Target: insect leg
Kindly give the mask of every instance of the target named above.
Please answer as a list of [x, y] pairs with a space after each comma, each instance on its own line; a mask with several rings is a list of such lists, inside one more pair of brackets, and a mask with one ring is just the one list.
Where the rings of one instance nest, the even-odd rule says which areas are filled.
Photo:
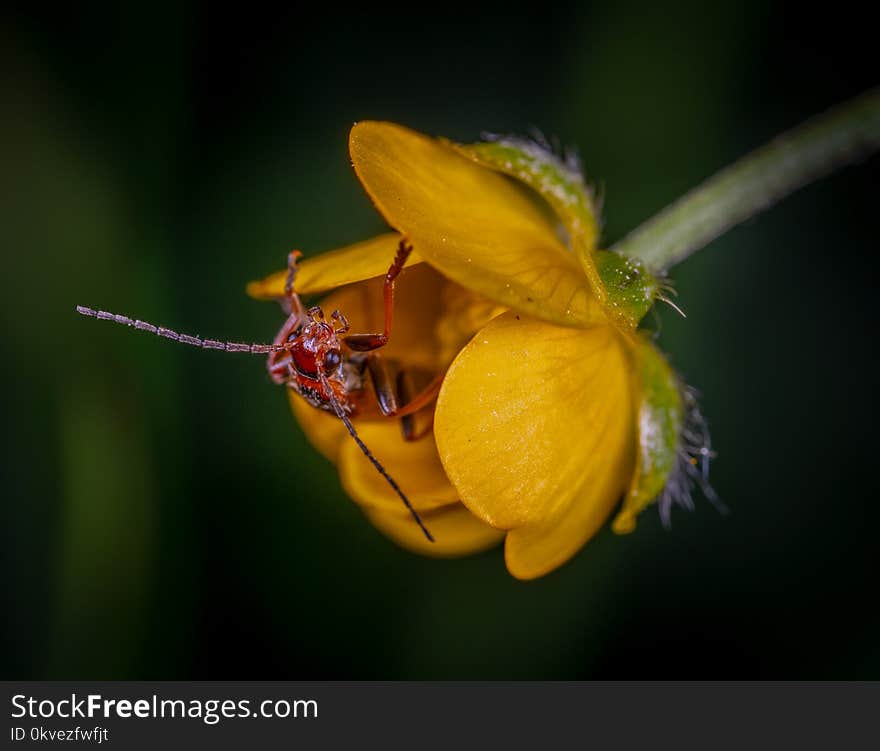
[[412, 246], [408, 244], [405, 239], [401, 239], [396, 256], [385, 277], [383, 289], [384, 311], [384, 328], [383, 333], [369, 334], [357, 334], [347, 336], [344, 341], [349, 348], [355, 351], [366, 352], [380, 348], [388, 342], [393, 320], [393, 304], [395, 280], [402, 270], [412, 250]]
[[396, 417], [403, 417], [417, 413], [432, 403], [437, 397], [446, 374], [442, 373], [437, 375], [410, 400], [403, 404], [396, 412]]
[[285, 282], [284, 293], [284, 297], [278, 300], [283, 310], [288, 316], [295, 315], [300, 319], [303, 317], [303, 307], [299, 297], [294, 289], [294, 285], [298, 269], [298, 260], [302, 254], [299, 250], [293, 250], [288, 255], [288, 273]]
[[[423, 410], [401, 416], [401, 429], [404, 440], [410, 442], [418, 440], [428, 434], [433, 429], [434, 415], [434, 410]], [[397, 377], [397, 391], [400, 402], [407, 406], [414, 403], [415, 386], [413, 380], [412, 373], [406, 370], [401, 370]]]
[[366, 360], [366, 365], [370, 375], [377, 402], [382, 414], [389, 418], [395, 416], [399, 410], [396, 385], [396, 369], [391, 366], [388, 361], [376, 353], [371, 353]]
[[338, 327], [335, 329], [335, 333], [339, 336], [346, 334], [350, 328], [349, 320], [337, 309], [331, 315], [331, 320], [338, 324]]
[[385, 417], [401, 417], [404, 440], [416, 440], [424, 435], [430, 430], [431, 424], [417, 429], [415, 415], [433, 402], [436, 398], [443, 380], [443, 373], [436, 376], [420, 391], [416, 390], [412, 373], [395, 367], [393, 363], [383, 358], [377, 353], [370, 353], [367, 357], [366, 364], [379, 408]]

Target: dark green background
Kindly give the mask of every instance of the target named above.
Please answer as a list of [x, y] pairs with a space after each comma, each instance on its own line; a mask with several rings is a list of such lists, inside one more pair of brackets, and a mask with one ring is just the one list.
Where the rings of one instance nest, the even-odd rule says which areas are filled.
[[667, 533], [652, 510], [628, 538], [604, 531], [570, 564], [537, 582], [520, 583], [507, 576], [499, 550], [456, 562], [428, 560], [402, 552], [372, 529], [338, 487], [333, 468], [309, 449], [260, 359], [193, 350], [74, 315], [76, 302], [126, 313], [192, 333], [250, 341], [268, 340], [281, 322], [278, 309], [244, 297], [244, 282], [278, 268], [293, 246], [315, 253], [383, 230], [349, 167], [345, 141], [352, 121], [378, 117], [468, 142], [485, 130], [522, 133], [532, 126], [579, 148], [590, 177], [605, 188], [608, 241], [612, 241], [718, 168], [804, 118], [879, 82], [872, 28], [857, 8], [838, 2], [817, 13], [757, 1], [678, 5], [629, 2], [538, 4], [526, 13], [508, 5], [387, 12], [374, 5], [355, 15], [339, 9], [322, 18], [246, 4], [218, 13], [213, 4], [155, 3], [123, 10], [109, 6], [12, 14], [1, 32], [0, 205], [3, 233], [2, 403], [6, 440], [2, 463], [3, 678], [267, 678], [880, 677], [877, 600], [876, 334], [877, 160], [843, 171], [734, 231], [674, 270], [686, 321], [662, 311], [664, 348], [701, 393], [719, 454], [712, 480], [733, 514], [723, 519], [704, 501], [693, 515], [677, 512]]

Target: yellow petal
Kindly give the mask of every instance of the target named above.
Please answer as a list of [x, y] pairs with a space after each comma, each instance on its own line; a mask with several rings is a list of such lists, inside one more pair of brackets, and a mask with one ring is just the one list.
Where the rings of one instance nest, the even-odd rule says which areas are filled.
[[[435, 433], [443, 466], [465, 505], [485, 522], [502, 529], [535, 528], [552, 544], [536, 546], [534, 556], [515, 575], [540, 575], [571, 555], [595, 530], [594, 518], [607, 516], [630, 476], [632, 465], [633, 421], [628, 360], [623, 339], [611, 325], [582, 330], [559, 327], [509, 312], [495, 319], [475, 336], [450, 367], [437, 403]], [[552, 525], [558, 525], [562, 540], [547, 537]], [[572, 511], [571, 504], [585, 504], [588, 508]]]
[[[624, 489], [623, 472], [612, 464], [606, 463], [609, 455], [627, 456], [627, 447], [622, 441], [612, 445], [606, 445], [592, 455], [584, 458], [584, 470], [590, 478], [582, 487], [580, 492], [561, 514], [541, 524], [527, 525], [511, 530], [507, 535], [505, 546], [505, 560], [509, 573], [520, 579], [533, 579], [544, 575], [566, 562], [597, 532], [612, 512]], [[616, 432], [604, 440], [614, 440], [617, 436]]]
[[[434, 509], [458, 502], [458, 495], [448, 480], [440, 462], [432, 434], [411, 442], [403, 441], [399, 420], [389, 419], [383, 422], [361, 422], [356, 426], [360, 437], [409, 499], [414, 508], [420, 511]], [[340, 479], [347, 493], [361, 505], [392, 512], [406, 511], [402, 501], [353, 440], [343, 441], [338, 458]]]
[[[578, 237], [583, 249], [595, 250], [599, 232], [599, 219], [600, 207], [593, 188], [587, 185], [579, 168], [557, 155], [547, 146], [532, 140], [513, 137], [499, 137], [491, 140], [468, 145], [449, 144], [459, 153], [490, 168], [511, 176], [527, 185], [542, 196], [556, 213], [571, 238]], [[588, 276], [592, 276], [593, 269], [585, 267]]]
[[288, 389], [289, 402], [294, 415], [310, 443], [321, 453], [332, 462], [336, 463], [344, 440], [350, 440], [346, 429], [342, 422], [333, 414], [314, 407], [292, 390]]
[[[362, 431], [372, 449], [382, 455], [384, 465], [393, 467], [396, 479], [405, 487], [410, 498], [422, 508], [421, 516], [435, 538], [433, 545], [427, 540], [397, 496], [388, 496], [389, 487], [371, 464], [364, 464], [362, 456], [346, 455], [341, 473], [346, 491], [362, 504], [362, 509], [373, 524], [385, 535], [403, 547], [421, 554], [442, 557], [462, 556], [484, 550], [500, 542], [505, 534], [481, 522], [461, 505], [439, 466], [433, 441], [430, 436], [420, 440], [414, 454], [428, 455], [427, 462], [417, 456], [409, 472], [404, 472], [395, 464], [397, 453], [393, 446], [401, 442], [399, 422], [389, 421], [385, 424], [373, 424]], [[341, 453], [351, 452], [356, 446], [343, 425], [335, 416], [313, 407], [291, 391], [290, 400], [294, 413], [312, 444], [332, 461], [337, 462]], [[437, 506], [421, 503], [421, 492], [437, 501], [443, 498], [452, 502]], [[436, 496], [426, 480], [432, 475]], [[417, 483], [410, 483], [411, 472], [419, 478]], [[385, 451], [389, 442], [393, 450]]]
[[449, 145], [389, 122], [361, 122], [350, 133], [350, 151], [355, 170], [375, 204], [390, 225], [409, 238], [422, 258], [454, 281], [501, 304], [553, 322], [571, 326], [587, 326], [602, 318], [601, 309], [579, 264], [557, 236], [555, 218], [538, 203], [525, 187], [456, 153]]
[[[382, 276], [387, 272], [396, 254], [401, 236], [396, 233], [387, 233], [371, 239], [314, 256], [308, 257], [300, 261], [295, 285], [297, 293], [304, 294], [319, 293], [351, 283]], [[270, 275], [259, 281], [248, 283], [247, 293], [256, 299], [273, 300], [283, 296], [287, 273], [286, 268]], [[408, 259], [407, 266], [412, 266], [423, 262], [415, 250]]]
[[364, 509], [366, 515], [381, 532], [401, 546], [415, 553], [438, 557], [454, 557], [468, 555], [485, 550], [499, 543], [505, 534], [485, 524], [474, 516], [460, 502], [423, 515], [423, 519], [435, 538], [434, 544], [428, 541], [408, 513]]

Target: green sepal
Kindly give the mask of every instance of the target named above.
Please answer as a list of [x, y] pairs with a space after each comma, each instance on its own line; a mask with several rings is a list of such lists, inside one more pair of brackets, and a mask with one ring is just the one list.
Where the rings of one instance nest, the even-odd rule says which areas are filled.
[[647, 270], [642, 262], [610, 251], [600, 250], [593, 254], [596, 267], [606, 293], [605, 305], [613, 310], [618, 318], [622, 316], [635, 327], [652, 307], [659, 292], [659, 284], [657, 278]]
[[558, 157], [552, 150], [536, 142], [518, 138], [500, 138], [496, 140], [457, 147], [461, 153], [486, 166], [515, 178], [536, 191], [553, 209], [573, 241], [577, 237], [588, 249], [594, 248], [598, 239], [599, 223], [599, 212], [593, 191], [586, 183], [579, 169]]
[[596, 296], [616, 323], [628, 328], [635, 328], [654, 303], [658, 288], [657, 279], [648, 272], [642, 263], [614, 253], [596, 250], [600, 224], [598, 203], [592, 189], [585, 181], [578, 167], [563, 160], [547, 147], [526, 139], [503, 138], [469, 145], [450, 144], [461, 153], [483, 165], [517, 179], [539, 194], [553, 210], [567, 233], [571, 248], [578, 258]]
[[612, 523], [612, 530], [620, 535], [634, 531], [638, 514], [656, 500], [665, 487], [676, 468], [684, 413], [681, 382], [663, 355], [646, 336], [636, 334], [633, 338], [632, 355], [635, 367], [634, 378], [638, 396], [636, 465], [632, 480], [619, 512]]

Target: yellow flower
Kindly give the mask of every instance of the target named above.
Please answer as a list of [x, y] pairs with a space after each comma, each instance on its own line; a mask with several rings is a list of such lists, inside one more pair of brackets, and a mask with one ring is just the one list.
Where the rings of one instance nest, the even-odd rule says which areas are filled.
[[[598, 221], [593, 199], [578, 170], [535, 143], [503, 139], [465, 147], [430, 138], [391, 123], [361, 122], [350, 131], [350, 151], [355, 171], [378, 210], [395, 232], [303, 261], [295, 284], [301, 294], [331, 292], [322, 304], [327, 310], [340, 309], [359, 333], [382, 330], [381, 281], [403, 236], [416, 249], [398, 281], [393, 330], [382, 356], [396, 361], [423, 384], [445, 373], [435, 409], [416, 416], [434, 430], [418, 441], [403, 441], [398, 419], [358, 420], [359, 434], [407, 494], [437, 541], [427, 542], [398, 498], [333, 415], [315, 409], [290, 390], [293, 411], [313, 445], [338, 466], [342, 485], [377, 528], [403, 546], [426, 555], [463, 555], [490, 547], [504, 538], [507, 570], [522, 580], [538, 577], [563, 564], [589, 540], [625, 498], [614, 524], [615, 532], [631, 531], [637, 514], [660, 495], [668, 515], [670, 479], [688, 454], [679, 435], [687, 413], [682, 389], [665, 360], [635, 326], [657, 297], [658, 282], [637, 263], [596, 249]], [[249, 293], [263, 300], [282, 296], [285, 271], [249, 285]]]

